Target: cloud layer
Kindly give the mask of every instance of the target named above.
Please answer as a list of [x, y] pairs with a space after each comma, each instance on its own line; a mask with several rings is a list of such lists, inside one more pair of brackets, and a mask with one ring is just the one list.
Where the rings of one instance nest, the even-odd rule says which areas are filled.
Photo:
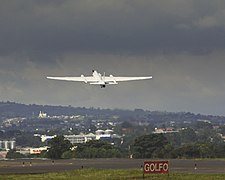
[[[142, 108], [151, 110], [188, 111], [199, 113], [225, 115], [223, 108], [225, 104], [225, 88], [224, 71], [225, 43], [224, 39], [225, 31], [225, 2], [221, 0], [173, 0], [169, 1], [159, 0], [155, 1], [135, 0], [117, 0], [113, 1], [103, 0], [79, 0], [75, 1], [71, 0], [60, 1], [56, 0], [38, 1], [32, 0], [28, 1], [20, 0], [13, 2], [2, 0], [0, 4], [0, 91], [2, 100], [9, 100], [27, 103], [52, 104], [109, 108]], [[103, 73], [123, 76], [132, 76], [153, 75], [153, 79], [149, 81], [122, 83], [117, 86], [113, 86], [102, 89], [80, 83], [74, 83], [45, 80], [45, 75], [69, 76], [90, 75], [92, 69], [96, 69]]]

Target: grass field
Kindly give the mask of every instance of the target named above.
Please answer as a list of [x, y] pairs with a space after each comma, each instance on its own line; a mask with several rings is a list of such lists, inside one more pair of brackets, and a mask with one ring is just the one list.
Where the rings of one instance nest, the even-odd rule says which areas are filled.
[[[80, 170], [71, 171], [56, 173], [35, 174], [15, 175], [0, 175], [0, 180], [35, 180], [33, 179], [40, 180], [61, 180], [65, 179], [66, 180], [70, 179], [81, 180], [125, 180], [129, 179], [133, 180], [138, 179], [143, 179], [142, 171], [137, 169], [121, 170], [108, 170], [86, 169], [82, 169]], [[173, 173], [169, 175], [170, 176], [164, 174], [160, 175], [145, 175], [145, 179], [158, 180], [193, 180], [224, 180], [225, 178], [225, 174], [197, 174], [177, 173]]]

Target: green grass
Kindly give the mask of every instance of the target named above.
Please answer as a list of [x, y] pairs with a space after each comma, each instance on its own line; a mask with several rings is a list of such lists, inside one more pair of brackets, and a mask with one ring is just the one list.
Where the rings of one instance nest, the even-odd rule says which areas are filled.
[[[110, 170], [84, 169], [80, 169], [82, 170], [69, 171], [57, 173], [34, 174], [18, 175], [0, 175], [0, 180], [73, 180], [71, 179], [80, 180], [129, 180], [142, 179], [142, 171], [137, 169], [121, 170]], [[225, 174], [197, 174], [177, 173], [173, 173], [169, 175], [170, 176], [164, 174], [162, 175], [145, 175], [145, 179], [158, 180], [193, 180], [224, 180], [225, 178]]]

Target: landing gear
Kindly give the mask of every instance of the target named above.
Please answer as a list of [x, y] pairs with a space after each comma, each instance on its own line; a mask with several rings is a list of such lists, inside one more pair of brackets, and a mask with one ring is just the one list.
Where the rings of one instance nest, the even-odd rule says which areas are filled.
[[101, 88], [105, 88], [107, 86], [105, 85], [100, 85]]

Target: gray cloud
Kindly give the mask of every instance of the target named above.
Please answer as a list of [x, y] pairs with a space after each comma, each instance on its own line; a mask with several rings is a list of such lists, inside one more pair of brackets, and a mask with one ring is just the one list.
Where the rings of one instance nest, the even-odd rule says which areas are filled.
[[210, 50], [216, 48], [224, 48], [223, 36], [224, 32], [224, 18], [225, 4], [222, 0], [210, 1], [191, 1], [183, 0], [161, 1], [130, 1], [125, 0], [111, 1], [100, 0], [94, 1], [83, 0], [81, 1], [22, 1], [23, 0], [12, 3], [5, 1], [1, 1], [1, 17], [0, 19], [2, 39], [2, 52], [17, 51], [26, 51], [40, 53], [61, 53], [67, 51], [102, 52], [125, 53], [123, 52], [136, 53], [146, 53], [150, 51], [168, 50], [179, 51], [195, 51]]
[[[60, 1], [56, 0], [38, 1], [32, 0], [28, 1], [20, 0], [14, 2], [3, 0], [0, 4], [0, 91], [2, 99], [29, 103], [74, 105], [78, 106], [116, 108], [142, 108], [156, 110], [181, 111], [189, 111], [210, 114], [225, 114], [223, 109], [225, 102], [224, 58], [225, 54], [224, 28], [225, 4], [224, 0], [173, 0], [169, 1], [157, 0], [153, 1], [135, 0], [117, 0], [113, 1], [103, 0], [80, 0], [74, 1], [70, 0]], [[83, 84], [53, 81], [46, 80], [45, 76], [50, 75], [64, 76], [69, 75], [78, 76], [82, 74], [89, 75], [92, 69], [96, 69], [103, 73], [118, 75], [131, 76], [153, 75], [153, 80], [120, 84], [116, 86], [109, 87], [104, 90]]]

